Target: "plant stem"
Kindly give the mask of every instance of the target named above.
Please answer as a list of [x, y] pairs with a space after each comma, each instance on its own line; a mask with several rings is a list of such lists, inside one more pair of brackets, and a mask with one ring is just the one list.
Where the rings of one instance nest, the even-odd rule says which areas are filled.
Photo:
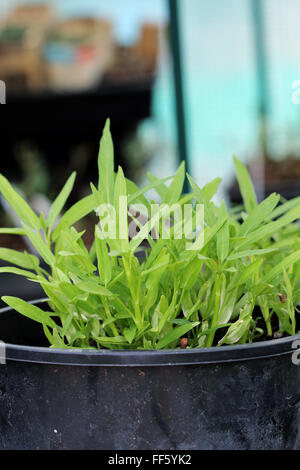
[[272, 328], [271, 324], [270, 317], [265, 320], [267, 330], [267, 334], [268, 336], [272, 336]]
[[[106, 314], [109, 319], [111, 319], [113, 318], [110, 311], [107, 300], [104, 296], [101, 297], [102, 301]], [[115, 325], [112, 322], [111, 327], [112, 331], [114, 335], [114, 336], [118, 336], [119, 334]]]
[[140, 309], [138, 295], [135, 293], [140, 291], [139, 290], [138, 286], [133, 285], [133, 280], [131, 275], [131, 271], [130, 264], [126, 258], [126, 256], [122, 256], [123, 264], [124, 262], [124, 267], [131, 295], [133, 303], [133, 305], [136, 317], [136, 324], [138, 327], [138, 329], [142, 329], [143, 321]]
[[[215, 282], [216, 286], [215, 297], [215, 304], [214, 313], [211, 325], [211, 329], [212, 328], [217, 324], [219, 314], [220, 306], [221, 291], [220, 286], [220, 276], [218, 275], [217, 274]], [[209, 334], [209, 335], [207, 339], [207, 343], [206, 345], [207, 347], [211, 347], [213, 343], [215, 334], [215, 330]]]

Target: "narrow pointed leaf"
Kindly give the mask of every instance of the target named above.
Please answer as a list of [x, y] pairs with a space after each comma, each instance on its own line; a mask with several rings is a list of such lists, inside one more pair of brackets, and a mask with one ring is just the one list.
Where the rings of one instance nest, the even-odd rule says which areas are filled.
[[46, 223], [47, 223], [48, 227], [52, 228], [53, 225], [56, 220], [60, 214], [69, 196], [70, 195], [74, 185], [76, 176], [76, 172], [73, 172], [67, 181], [60, 193], [52, 204], [49, 215], [48, 215]]
[[4, 176], [0, 174], [0, 191], [4, 197], [20, 218], [24, 222], [30, 227], [34, 228], [35, 230], [39, 230], [41, 227], [39, 218], [19, 193], [15, 190]]
[[46, 325], [52, 328], [56, 328], [57, 326], [50, 316], [49, 312], [46, 312], [38, 307], [34, 305], [28, 303], [18, 298], [14, 297], [5, 296], [1, 299], [12, 308], [23, 315], [33, 320]]
[[76, 203], [67, 211], [65, 213], [60, 220], [54, 231], [52, 237], [55, 242], [59, 236], [59, 235], [62, 230], [71, 226], [89, 214], [98, 207], [97, 206], [93, 193], [92, 195], [87, 196]]
[[1, 259], [5, 261], [16, 265], [26, 269], [34, 269], [38, 267], [39, 265], [39, 260], [37, 257], [26, 252], [23, 253], [12, 249], [4, 248], [0, 248], [0, 259]]
[[166, 347], [169, 344], [173, 342], [178, 339], [192, 329], [199, 325], [199, 322], [193, 322], [191, 323], [179, 326], [175, 328], [170, 332], [163, 337], [157, 344], [157, 349], [162, 349]]
[[272, 281], [278, 274], [283, 273], [284, 270], [287, 269], [300, 260], [300, 250], [298, 250], [285, 258], [278, 264], [263, 278], [261, 282], [266, 283], [268, 283]]
[[110, 131], [110, 121], [111, 120], [107, 119], [100, 144], [99, 156], [98, 158], [99, 180], [99, 189], [102, 193], [104, 197], [104, 202], [109, 204], [113, 204], [114, 186], [114, 151], [112, 139]]
[[94, 282], [86, 281], [80, 281], [75, 284], [79, 289], [80, 289], [85, 292], [87, 292], [93, 294], [104, 296], [112, 296], [114, 295], [111, 291], [104, 287]]
[[248, 214], [252, 212], [257, 205], [257, 200], [253, 184], [250, 177], [249, 173], [246, 167], [234, 156], [234, 162], [236, 173], [237, 178], [240, 190], [244, 203], [245, 208]]
[[246, 219], [243, 223], [240, 229], [239, 236], [246, 236], [247, 234], [255, 229], [262, 223], [266, 220], [268, 215], [271, 213], [278, 203], [280, 196], [274, 193], [266, 199], [256, 207]]

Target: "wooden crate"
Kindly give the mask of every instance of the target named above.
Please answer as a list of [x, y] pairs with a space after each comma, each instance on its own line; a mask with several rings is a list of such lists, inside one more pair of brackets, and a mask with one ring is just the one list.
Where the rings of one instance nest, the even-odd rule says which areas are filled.
[[43, 63], [39, 54], [39, 50], [22, 48], [22, 52], [20, 49], [7, 48], [4, 50], [0, 50], [0, 77], [6, 84], [8, 89], [17, 88], [24, 88], [34, 90], [42, 88], [45, 82], [45, 75], [43, 69]]
[[107, 82], [116, 83], [127, 83], [147, 80], [154, 77], [156, 73], [159, 51], [160, 36], [163, 31], [164, 27], [156, 24], [150, 24], [146, 23], [142, 25], [140, 36], [135, 44], [129, 47], [118, 45], [116, 49], [115, 59], [105, 76]]
[[54, 11], [51, 5], [43, 4], [29, 4], [27, 5], [21, 5], [15, 8], [8, 17], [8, 21], [11, 23], [15, 23], [29, 25], [34, 28], [40, 30], [44, 31], [48, 28], [52, 26], [55, 18]]
[[134, 52], [145, 65], [145, 66], [151, 70], [155, 70], [158, 58], [159, 50], [159, 41], [160, 27], [156, 24], [146, 23], [142, 25], [142, 29], [140, 38], [138, 42], [134, 48]]

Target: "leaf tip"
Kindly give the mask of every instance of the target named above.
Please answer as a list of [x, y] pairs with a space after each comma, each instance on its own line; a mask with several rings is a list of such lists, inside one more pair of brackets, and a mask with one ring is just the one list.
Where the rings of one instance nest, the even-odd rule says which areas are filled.
[[107, 117], [104, 128], [104, 132], [109, 131], [110, 131], [111, 122], [109, 117], [108, 119]]

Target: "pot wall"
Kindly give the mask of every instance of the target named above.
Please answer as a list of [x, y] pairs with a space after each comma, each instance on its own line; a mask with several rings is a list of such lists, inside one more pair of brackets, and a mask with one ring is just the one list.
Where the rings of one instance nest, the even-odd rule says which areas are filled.
[[185, 449], [300, 449], [300, 366], [293, 365], [289, 354], [282, 357], [225, 364], [209, 365], [122, 368], [61, 366], [12, 362], [0, 367], [0, 449], [86, 449], [125, 450], [150, 449], [162, 450]]
[[272, 449], [300, 449], [300, 366], [292, 363], [293, 343], [299, 336], [250, 345], [191, 350], [147, 351], [117, 351], [55, 350], [44, 347], [46, 343], [39, 325], [9, 309], [0, 310], [0, 339], [6, 342], [7, 364], [0, 366], [0, 449], [94, 449], [115, 450]]

